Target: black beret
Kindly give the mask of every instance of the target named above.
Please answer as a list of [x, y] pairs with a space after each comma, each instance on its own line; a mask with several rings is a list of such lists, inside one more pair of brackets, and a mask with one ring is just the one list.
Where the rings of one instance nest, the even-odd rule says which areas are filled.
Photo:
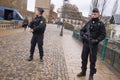
[[45, 12], [44, 11], [44, 9], [42, 8], [37, 8], [37, 10], [41, 13]]
[[96, 12], [99, 13], [99, 9], [98, 8], [94, 8], [92, 12]]

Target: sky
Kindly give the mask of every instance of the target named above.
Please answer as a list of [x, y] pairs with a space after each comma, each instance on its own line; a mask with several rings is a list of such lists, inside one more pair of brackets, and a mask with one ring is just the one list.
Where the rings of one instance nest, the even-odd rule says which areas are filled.
[[[87, 16], [89, 12], [90, 7], [89, 9], [91, 1], [92, 0], [87, 0], [87, 2], [82, 0], [70, 0], [70, 3], [74, 4], [78, 6], [79, 10], [83, 12], [84, 13], [82, 14]], [[55, 6], [55, 10], [53, 10], [57, 12], [57, 9], [61, 7], [63, 4], [63, 0], [51, 0], [51, 4], [52, 2]], [[35, 1], [36, 0], [28, 0], [28, 3], [27, 10], [32, 11], [34, 11]]]
[[[75, 4], [79, 9], [79, 11], [83, 13], [83, 16], [88, 16], [89, 14], [90, 8], [91, 0], [69, 0], [71, 4]], [[110, 16], [112, 11], [112, 6], [113, 8], [114, 2], [116, 0], [109, 0], [107, 4], [110, 4], [108, 5], [107, 5], [103, 14], [106, 16]], [[55, 10], [53, 10], [57, 12], [57, 10], [59, 7], [60, 9], [63, 4], [63, 0], [51, 0], [51, 4], [52, 2], [55, 6]], [[28, 0], [28, 3], [27, 10], [32, 11], [34, 11], [35, 4], [35, 0]], [[117, 14], [120, 14], [120, 7], [119, 5], [117, 12]], [[119, 0], [119, 4], [120, 4], [120, 0]]]
[[[73, 4], [77, 5], [77, 7], [78, 7], [80, 12], [82, 12], [84, 16], [88, 16], [90, 8], [91, 0], [83, 1], [85, 0], [70, 0], [70, 3]], [[52, 2], [55, 6], [55, 11], [63, 5], [63, 0], [51, 0], [51, 4]]]

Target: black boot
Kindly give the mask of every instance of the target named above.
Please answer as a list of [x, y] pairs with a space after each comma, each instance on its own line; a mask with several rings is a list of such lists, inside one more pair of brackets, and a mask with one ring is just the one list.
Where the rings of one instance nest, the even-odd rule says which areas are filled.
[[40, 56], [40, 62], [43, 62], [44, 61], [42, 56], [41, 58]]
[[26, 60], [28, 61], [32, 61], [33, 59], [33, 55], [29, 55], [31, 56]]
[[90, 73], [89, 78], [88, 80], [95, 80], [93, 78], [93, 74], [91, 74]]
[[81, 73], [77, 74], [77, 77], [82, 77], [86, 76], [86, 72], [82, 72], [84, 71], [80, 72]]
[[28, 58], [27, 61], [32, 61], [34, 59], [32, 58]]

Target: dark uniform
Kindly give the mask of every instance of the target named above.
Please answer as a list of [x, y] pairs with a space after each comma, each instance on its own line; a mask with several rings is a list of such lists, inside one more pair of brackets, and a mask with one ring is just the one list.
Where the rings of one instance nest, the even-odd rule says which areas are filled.
[[[80, 34], [83, 38], [83, 44], [82, 59], [82, 69], [85, 73], [86, 72], [87, 66], [88, 56], [90, 52], [90, 73], [94, 74], [95, 73], [96, 73], [95, 65], [97, 57], [98, 46], [99, 42], [103, 40], [105, 38], [106, 34], [105, 26], [104, 26], [103, 22], [102, 22], [98, 19], [94, 20], [91, 20], [85, 25], [83, 29], [81, 29]], [[89, 34], [87, 34], [87, 29], [88, 27], [90, 31], [90, 36], [88, 36]], [[90, 37], [90, 40], [87, 38]]]
[[[80, 34], [82, 38], [83, 42], [83, 48], [81, 58], [82, 56], [82, 67], [81, 65], [82, 72], [76, 76], [79, 76], [77, 77], [85, 76], [86, 74], [87, 65], [88, 61], [88, 57], [89, 55], [90, 63], [90, 75], [92, 75], [96, 73], [96, 68], [95, 68], [97, 57], [98, 46], [99, 42], [103, 40], [104, 39], [106, 35], [106, 31], [105, 26], [103, 22], [98, 19], [100, 18], [97, 18], [89, 20], [85, 26], [80, 30]], [[94, 79], [90, 79], [88, 80], [92, 80]]]
[[38, 43], [38, 47], [40, 56], [41, 61], [42, 60], [44, 55], [43, 48], [43, 44], [44, 34], [46, 27], [46, 21], [44, 17], [42, 16], [36, 16], [34, 20], [33, 18], [33, 21], [29, 23], [31, 24], [27, 25], [32, 29], [34, 30], [33, 35], [31, 41], [30, 55], [30, 57], [29, 61], [31, 61], [33, 58], [34, 51], [35, 49], [36, 43]]

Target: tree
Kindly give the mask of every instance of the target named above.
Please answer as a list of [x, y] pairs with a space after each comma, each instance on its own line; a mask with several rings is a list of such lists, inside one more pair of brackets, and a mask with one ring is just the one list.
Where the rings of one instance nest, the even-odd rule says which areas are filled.
[[[106, 7], [107, 1], [109, 0], [92, 0], [90, 8], [90, 15], [92, 11], [95, 7], [96, 8], [100, 9], [101, 8], [100, 12], [101, 18], [103, 15], [103, 13]], [[102, 4], [100, 4], [101, 1]]]
[[79, 11], [77, 6], [75, 5], [73, 5], [68, 3], [66, 4], [62, 7], [62, 15], [63, 13], [62, 17], [64, 18], [75, 19], [80, 19], [82, 15]]
[[56, 12], [54, 12], [54, 6], [55, 8], [54, 4], [51, 4], [50, 7], [49, 20], [50, 23], [51, 21], [57, 19], [58, 17]]
[[113, 7], [112, 11], [112, 15], [115, 15], [116, 11], [117, 12], [119, 0], [116, 0]]
[[53, 12], [54, 10], [54, 6], [55, 8], [54, 4], [51, 4], [50, 7], [50, 12]]
[[98, 0], [91, 0], [90, 10], [90, 14], [91, 14], [93, 9], [96, 8], [98, 8]]
[[103, 15], [103, 13], [106, 7], [107, 0], [103, 0], [103, 3], [101, 13], [101, 18]]
[[92, 2], [93, 8], [99, 7], [98, 6], [98, 0], [92, 0]]

